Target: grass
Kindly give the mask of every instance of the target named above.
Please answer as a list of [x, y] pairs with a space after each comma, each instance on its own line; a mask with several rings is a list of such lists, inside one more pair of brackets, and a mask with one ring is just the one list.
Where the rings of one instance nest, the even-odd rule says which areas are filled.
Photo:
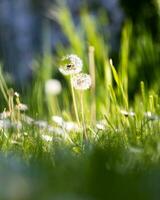
[[[153, 71], [151, 83], [139, 75], [145, 65], [150, 72], [153, 68], [158, 74], [159, 56], [158, 58], [159, 48], [148, 34], [142, 32], [137, 39], [131, 22], [127, 21], [123, 27], [119, 59], [115, 67], [114, 60], [109, 59], [109, 46], [104, 42], [106, 38], [100, 34], [98, 25], [86, 10], [82, 10], [80, 25], [76, 27], [69, 11], [66, 7], [60, 7], [54, 13], [69, 43], [68, 47], [58, 44], [56, 51], [56, 55], [52, 56], [47, 53], [41, 62], [36, 61], [38, 69], [34, 75], [34, 79], [32, 83], [32, 89], [28, 88], [19, 96], [15, 95], [13, 90], [6, 83], [3, 72], [0, 73], [0, 86], [3, 105], [0, 123], [0, 163], [0, 198], [5, 200], [40, 199], [113, 199], [159, 199], [160, 153], [160, 105], [158, 81]], [[83, 103], [79, 92], [74, 89], [75, 101], [77, 105], [77, 111], [83, 126], [77, 128], [76, 119], [70, 86], [70, 79], [60, 74], [57, 67], [62, 56], [73, 53], [81, 57], [84, 63], [84, 72], [90, 73], [92, 80], [92, 87], [83, 93]], [[62, 82], [62, 92], [48, 101], [45, 91], [45, 82], [54, 76]], [[16, 108], [22, 102], [28, 105], [29, 111], [22, 111]], [[83, 139], [84, 127], [88, 139]], [[52, 115], [60, 117], [53, 119]]]

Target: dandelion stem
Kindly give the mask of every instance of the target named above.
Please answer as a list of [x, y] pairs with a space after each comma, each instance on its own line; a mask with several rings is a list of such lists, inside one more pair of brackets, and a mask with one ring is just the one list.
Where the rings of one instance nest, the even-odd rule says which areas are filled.
[[89, 68], [92, 81], [91, 93], [92, 97], [91, 108], [91, 119], [92, 125], [94, 125], [96, 121], [96, 88], [95, 73], [95, 68], [94, 53], [94, 48], [95, 47], [91, 46], [89, 48]]
[[81, 108], [82, 121], [83, 133], [83, 139], [85, 139], [85, 141], [87, 137], [85, 124], [84, 111], [83, 98], [83, 92], [82, 90], [80, 94]]
[[80, 125], [80, 120], [79, 119], [77, 106], [76, 102], [74, 89], [71, 81], [71, 76], [70, 78], [71, 90], [73, 102], [74, 108], [76, 119], [78, 124]]

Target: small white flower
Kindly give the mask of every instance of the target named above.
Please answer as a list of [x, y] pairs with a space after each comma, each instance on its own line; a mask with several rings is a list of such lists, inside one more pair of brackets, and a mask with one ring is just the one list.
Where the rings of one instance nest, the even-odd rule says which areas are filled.
[[5, 119], [1, 120], [0, 121], [0, 129], [6, 129], [11, 128], [12, 125], [10, 121], [11, 120]]
[[149, 119], [150, 120], [154, 120], [152, 121], [156, 120], [159, 120], [160, 118], [159, 116], [154, 114], [149, 111], [144, 113], [145, 117]]
[[101, 130], [105, 130], [105, 128], [104, 124], [97, 123], [96, 125], [97, 129]]
[[19, 120], [19, 122], [16, 122], [12, 123], [12, 127], [18, 129], [22, 129], [22, 124]]
[[45, 84], [45, 93], [48, 94], [52, 95], [56, 95], [60, 94], [60, 93], [62, 89], [62, 87], [60, 81], [59, 81], [55, 79], [49, 79], [51, 80], [47, 80]]
[[68, 55], [62, 58], [61, 63], [61, 67], [60, 65], [59, 71], [64, 75], [71, 75], [81, 72], [83, 65], [82, 61], [77, 55], [71, 54], [72, 55]]
[[11, 113], [8, 111], [2, 111], [4, 112], [0, 113], [0, 119], [6, 119], [10, 117]]
[[79, 132], [80, 130], [80, 129], [77, 123], [70, 121], [72, 122], [66, 122], [65, 121], [64, 126], [67, 132]]
[[90, 75], [82, 73], [81, 73], [79, 74], [78, 74], [72, 77], [72, 79], [71, 79], [73, 87], [78, 90], [86, 90], [90, 88], [91, 86], [91, 79]]
[[48, 126], [47, 132], [48, 131], [50, 133], [55, 134], [59, 136], [64, 136], [64, 130], [62, 128], [58, 127]]
[[42, 135], [42, 139], [46, 141], [47, 142], [52, 142], [52, 138], [53, 139], [51, 136], [47, 135]]
[[62, 128], [56, 127], [55, 126], [53, 133], [60, 136], [64, 136], [64, 130]]
[[29, 125], [33, 124], [34, 120], [34, 119], [26, 115], [23, 115], [22, 113], [21, 117], [23, 121]]
[[54, 122], [59, 126], [63, 126], [64, 120], [63, 122], [63, 118], [59, 116], [52, 116], [52, 121]]
[[96, 124], [96, 128], [99, 130], [105, 130], [106, 128], [106, 121], [104, 120], [100, 120], [102, 121], [98, 121]]
[[37, 120], [39, 121], [35, 121], [34, 124], [40, 128], [43, 128], [44, 129], [48, 127], [48, 123], [47, 122], [42, 120]]
[[21, 111], [25, 111], [28, 110], [28, 106], [26, 104], [18, 103], [20, 104], [16, 105], [16, 108]]

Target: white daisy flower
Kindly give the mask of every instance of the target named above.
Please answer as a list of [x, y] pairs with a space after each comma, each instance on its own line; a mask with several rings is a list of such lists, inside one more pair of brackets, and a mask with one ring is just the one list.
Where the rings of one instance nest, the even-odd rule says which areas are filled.
[[53, 96], [60, 94], [62, 89], [62, 87], [60, 81], [59, 81], [55, 79], [50, 79], [46, 81], [45, 84], [45, 92], [46, 94], [55, 95]]
[[74, 88], [78, 90], [86, 90], [90, 88], [91, 86], [91, 79], [90, 75], [82, 73], [78, 74], [72, 77], [71, 81]]
[[62, 58], [61, 63], [61, 67], [60, 65], [59, 71], [64, 75], [71, 75], [79, 73], [82, 71], [83, 64], [82, 60], [76, 55], [73, 54], [69, 55], [68, 55]]

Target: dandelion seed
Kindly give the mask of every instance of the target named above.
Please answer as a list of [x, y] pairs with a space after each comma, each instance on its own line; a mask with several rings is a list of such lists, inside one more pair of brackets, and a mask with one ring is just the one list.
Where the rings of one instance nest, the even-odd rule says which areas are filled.
[[60, 94], [60, 93], [62, 89], [62, 87], [60, 81], [59, 81], [55, 79], [49, 79], [51, 80], [47, 80], [45, 84], [45, 93], [48, 94], [52, 95], [56, 95]]
[[91, 79], [90, 75], [82, 73], [79, 74], [75, 75], [74, 75], [71, 80], [73, 87], [78, 90], [86, 90], [90, 88], [91, 86]]
[[71, 54], [72, 55], [68, 55], [62, 58], [61, 63], [61, 67], [60, 65], [59, 71], [64, 75], [71, 75], [76, 74], [81, 72], [83, 65], [82, 61], [77, 55]]
[[63, 122], [64, 122], [62, 117], [58, 116], [52, 116], [52, 121], [54, 122], [59, 126], [63, 126]]

